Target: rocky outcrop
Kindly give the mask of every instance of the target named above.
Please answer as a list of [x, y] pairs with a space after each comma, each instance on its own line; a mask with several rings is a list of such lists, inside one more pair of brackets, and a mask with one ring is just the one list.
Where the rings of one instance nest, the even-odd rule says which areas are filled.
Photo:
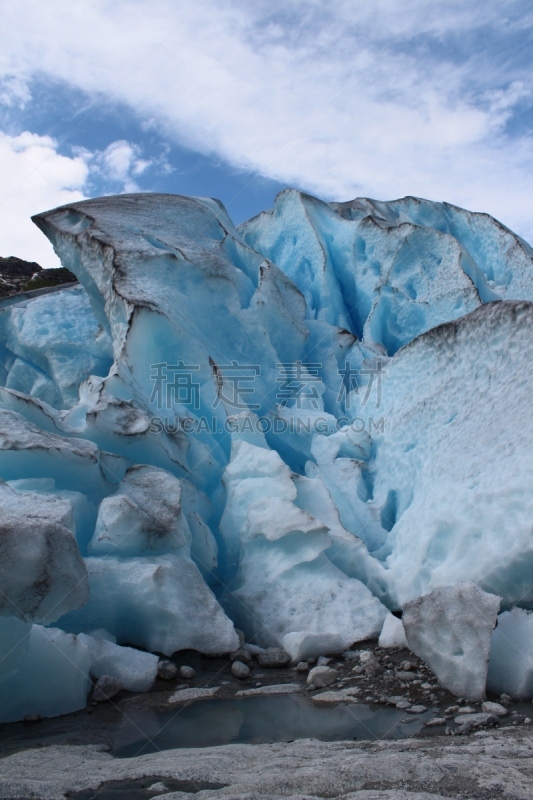
[[66, 268], [43, 269], [37, 262], [29, 262], [14, 256], [0, 258], [0, 298], [11, 296], [20, 292], [77, 282], [77, 277]]

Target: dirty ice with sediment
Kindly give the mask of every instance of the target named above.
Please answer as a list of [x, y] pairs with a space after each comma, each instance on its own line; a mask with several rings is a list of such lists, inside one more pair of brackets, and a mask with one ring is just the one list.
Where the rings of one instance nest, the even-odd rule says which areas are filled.
[[[531, 346], [533, 327], [533, 250], [526, 242], [488, 215], [415, 198], [327, 203], [291, 189], [280, 193], [273, 208], [236, 228], [218, 200], [154, 194], [124, 195], [79, 202], [37, 215], [34, 220], [79, 283], [0, 301], [0, 704], [2, 721], [66, 713], [84, 707], [94, 679], [110, 675], [131, 691], [146, 691], [154, 683], [159, 659], [189, 648], [210, 656], [237, 651], [241, 635], [259, 648], [281, 647], [294, 662], [343, 651], [356, 642], [379, 638], [382, 646], [408, 646], [431, 666], [443, 686], [476, 700], [489, 692], [533, 696], [533, 615], [533, 450]], [[509, 640], [529, 650], [517, 664]]]

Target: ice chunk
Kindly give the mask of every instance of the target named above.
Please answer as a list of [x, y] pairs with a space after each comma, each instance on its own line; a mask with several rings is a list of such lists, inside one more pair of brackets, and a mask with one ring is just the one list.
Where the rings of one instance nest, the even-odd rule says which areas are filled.
[[98, 556], [107, 554], [131, 556], [175, 551], [190, 545], [191, 536], [187, 522], [182, 512], [180, 481], [167, 472], [138, 464], [129, 469], [115, 494], [103, 500], [100, 506], [94, 536], [88, 547], [90, 555]]
[[88, 500], [82, 492], [76, 492], [58, 489], [53, 478], [29, 478], [6, 482], [18, 492], [34, 492], [54, 495], [65, 500], [71, 505], [74, 521], [74, 530], [81, 554], [85, 554], [88, 543], [93, 536], [97, 515], [97, 510], [94, 503]]
[[[532, 428], [528, 417], [531, 393], [529, 358], [533, 305], [512, 298], [533, 299], [533, 250], [494, 220], [449, 206], [410, 198], [389, 203], [360, 199], [349, 204], [328, 204], [291, 190], [278, 197], [274, 210], [236, 229], [220, 204], [211, 200], [155, 195], [132, 195], [75, 203], [35, 218], [84, 287], [0, 304], [0, 450], [3, 477], [24, 504], [64, 503], [73, 512], [81, 552], [91, 540], [89, 604], [62, 617], [74, 633], [104, 627], [120, 641], [167, 653], [188, 646], [210, 653], [236, 650], [239, 641], [211, 586], [237, 625], [262, 645], [286, 648], [295, 660], [338, 650], [383, 630], [387, 605], [394, 610], [432, 590], [472, 580], [510, 605], [533, 603], [533, 550], [530, 519]], [[459, 682], [478, 681], [481, 667], [469, 672], [449, 636], [442, 671], [457, 669]], [[31, 594], [20, 598], [41, 620], [52, 616], [44, 598], [34, 596], [37, 555], [24, 576]], [[44, 522], [41, 514], [25, 559], [33, 558]], [[11, 590], [21, 588], [20, 575], [11, 569]], [[7, 668], [13, 680], [21, 649]], [[73, 522], [50, 522], [73, 532]], [[347, 373], [347, 364], [356, 369], [357, 383]], [[226, 432], [236, 422], [231, 445]]]
[[[300, 292], [281, 270], [245, 244], [220, 204], [206, 199], [140, 194], [86, 201], [39, 215], [33, 219], [50, 238], [64, 263], [68, 263], [89, 294], [95, 315], [112, 337], [115, 359], [113, 374], [105, 384], [110, 394], [132, 395], [138, 405], [161, 419], [160, 442], [173, 443], [161, 420], [162, 416], [175, 423], [176, 417], [215, 418], [222, 431], [228, 405], [231, 409], [233, 359], [254, 375], [253, 397], [248, 400], [268, 413], [276, 403], [278, 364], [300, 359], [309, 331], [305, 324], [305, 300]], [[220, 435], [201, 431], [195, 436], [181, 432], [182, 445], [179, 459], [183, 471], [194, 471], [197, 484], [209, 485], [226, 461], [224, 450], [219, 444]], [[193, 376], [188, 408], [179, 390], [179, 361], [183, 369], [190, 364]]]
[[[7, 722], [19, 720], [30, 713], [45, 717], [56, 716], [78, 710], [85, 706], [87, 695], [91, 685], [89, 674], [91, 658], [89, 648], [75, 636], [54, 628], [47, 628], [34, 624], [26, 635], [25, 652], [16, 669], [12, 674], [0, 683], [0, 722]], [[19, 625], [19, 620], [13, 620], [13, 625]]]
[[115, 484], [121, 480], [128, 465], [122, 458], [101, 452], [93, 442], [79, 438], [69, 438], [44, 429], [29, 421], [17, 412], [0, 409], [0, 451], [3, 479], [9, 481], [30, 478], [54, 478], [57, 489], [78, 492], [81, 488], [90, 501], [99, 503], [101, 499], [112, 492]]
[[96, 556], [110, 554], [117, 556], [152, 555], [168, 552], [177, 552], [184, 547], [188, 555], [192, 551], [204, 573], [208, 574], [217, 566], [217, 546], [213, 534], [200, 514], [201, 510], [209, 512], [209, 501], [194, 485], [176, 478], [166, 471], [143, 465], [137, 465], [130, 468], [115, 494], [103, 500], [100, 506], [94, 536], [88, 547], [89, 554]]
[[241, 226], [240, 230], [248, 244], [284, 270], [305, 296], [310, 315], [347, 329], [364, 341], [379, 343], [391, 354], [420, 334], [441, 323], [454, 319], [476, 308], [481, 302], [498, 298], [469, 254], [452, 234], [411, 222], [384, 224], [371, 207], [364, 217], [347, 213], [342, 205], [326, 203], [294, 190], [286, 190], [277, 196], [274, 211], [263, 213]]
[[87, 575], [72, 529], [73, 525], [72, 506], [64, 500], [53, 496], [28, 492], [20, 493], [0, 481], [0, 507], [2, 511], [0, 526], [0, 613], [27, 621], [52, 622], [71, 609], [76, 609], [87, 601], [89, 594]]
[[88, 631], [86, 635], [90, 636], [95, 639], [111, 642], [114, 644], [116, 643], [116, 637], [111, 634], [103, 628], [99, 628]]
[[[331, 203], [332, 207], [345, 219], [360, 220], [370, 215], [385, 229], [408, 223], [449, 234], [455, 238], [492, 288], [507, 299], [523, 299], [532, 300], [531, 269], [532, 249], [530, 245], [498, 221], [487, 214], [472, 212], [447, 203], [434, 202], [414, 197], [406, 197], [399, 200], [382, 202], [361, 198], [345, 203]], [[479, 275], [468, 273], [479, 289]]]
[[379, 637], [378, 643], [379, 647], [386, 648], [408, 648], [408, 645], [402, 620], [397, 618], [393, 614], [388, 613], [383, 624], [383, 627]]
[[107, 376], [113, 361], [111, 341], [94, 316], [87, 293], [81, 286], [74, 286], [36, 297], [27, 298], [3, 308], [0, 303], [0, 336], [3, 346], [0, 350], [0, 358], [6, 371], [4, 386], [44, 400], [57, 408], [69, 408], [78, 402], [78, 386], [92, 374]]
[[156, 677], [159, 660], [158, 656], [129, 647], [120, 646], [110, 641], [84, 634], [78, 634], [78, 641], [86, 645], [91, 655], [90, 671], [92, 676], [99, 678], [105, 675], [113, 677], [119, 680], [124, 690], [135, 692], [146, 692], [152, 687]]
[[501, 598], [483, 591], [472, 582], [466, 582], [453, 587], [442, 587], [405, 605], [402, 619], [409, 647], [417, 656], [424, 660], [436, 675], [440, 684], [454, 694], [472, 700], [484, 699], [491, 638], [499, 609]]
[[487, 687], [490, 692], [499, 696], [504, 693], [516, 698], [533, 698], [533, 612], [515, 607], [511, 610], [498, 615], [497, 626], [492, 636], [487, 681]]
[[[505, 605], [533, 602], [533, 546], [529, 500], [533, 487], [531, 464], [533, 433], [528, 414], [532, 388], [528, 352], [533, 316], [533, 304], [504, 302], [486, 305], [460, 320], [435, 329], [418, 338], [389, 361], [382, 381], [384, 430], [373, 437], [374, 454], [366, 466], [372, 478], [372, 503], [382, 510], [388, 531], [381, 550], [372, 553], [385, 563], [389, 605], [394, 608], [437, 587], [472, 580], [487, 592], [502, 596]], [[370, 410], [361, 408], [359, 413], [368, 417]]]
[[89, 577], [90, 600], [84, 607], [63, 617], [59, 623], [64, 629], [78, 633], [101, 626], [114, 635], [119, 643], [128, 643], [170, 656], [178, 650], [193, 649], [206, 654], [228, 653], [238, 649], [239, 641], [232, 623], [224, 613], [193, 562], [184, 556], [168, 555], [120, 559], [110, 556], [85, 559]]
[[360, 581], [347, 577], [323, 555], [332, 542], [325, 524], [296, 505], [297, 491], [288, 469], [276, 452], [237, 439], [232, 446], [232, 458], [224, 476], [226, 488], [226, 504], [220, 527], [225, 539], [232, 570], [230, 577], [231, 592], [224, 597], [232, 616], [250, 640], [264, 646], [282, 646], [296, 661], [330, 652], [340, 652], [355, 641], [379, 635], [386, 612], [381, 604]]
[[15, 617], [7, 616], [0, 616], [0, 683], [12, 675], [16, 673], [27, 654], [29, 645], [29, 636], [32, 628], [32, 624]]

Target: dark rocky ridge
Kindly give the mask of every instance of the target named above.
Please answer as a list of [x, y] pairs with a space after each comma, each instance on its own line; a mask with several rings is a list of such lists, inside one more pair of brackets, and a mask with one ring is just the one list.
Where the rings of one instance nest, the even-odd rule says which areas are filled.
[[67, 269], [62, 267], [61, 268], [43, 269], [38, 263], [25, 261], [14, 256], [0, 258], [0, 298], [12, 296], [20, 292], [43, 288], [56, 286], [77, 281], [76, 276]]

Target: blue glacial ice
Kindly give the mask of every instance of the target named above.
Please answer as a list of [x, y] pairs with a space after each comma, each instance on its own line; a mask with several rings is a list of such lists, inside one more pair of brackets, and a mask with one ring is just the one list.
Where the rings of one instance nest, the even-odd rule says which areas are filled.
[[[285, 190], [271, 209], [237, 228], [217, 200], [166, 195], [125, 195], [74, 203], [33, 218], [80, 284], [0, 301], [0, 503], [3, 511], [0, 566], [1, 694], [10, 698], [2, 719], [63, 713], [84, 706], [93, 679], [110, 673], [133, 691], [150, 688], [158, 657], [189, 647], [210, 655], [237, 650], [240, 630], [251, 643], [285, 648], [294, 661], [340, 651], [369, 637], [395, 642], [401, 632], [389, 613], [432, 593], [472, 581], [482, 592], [501, 598], [502, 624], [509, 608], [533, 604], [533, 542], [531, 524], [533, 426], [529, 421], [531, 331], [533, 326], [533, 251], [528, 244], [489, 216], [415, 198], [384, 202], [365, 199], [329, 204], [293, 190]], [[426, 646], [433, 652], [450, 636], [439, 630]]]

